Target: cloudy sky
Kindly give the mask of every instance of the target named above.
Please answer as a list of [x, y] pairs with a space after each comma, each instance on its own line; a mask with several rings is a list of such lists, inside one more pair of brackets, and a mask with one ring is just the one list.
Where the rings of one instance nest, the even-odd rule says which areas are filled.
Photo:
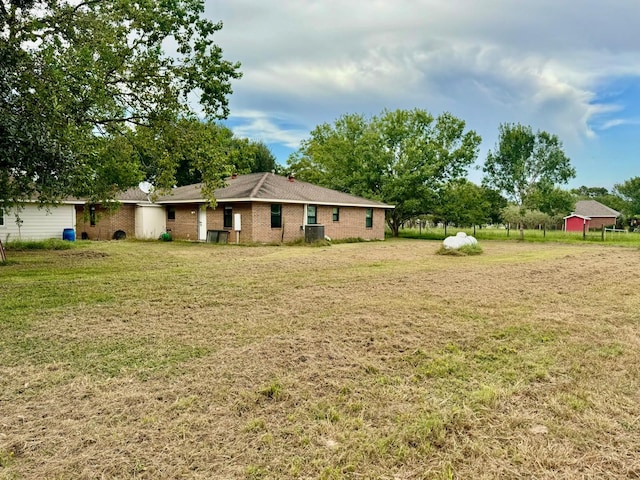
[[[481, 164], [488, 150], [495, 147], [499, 123], [518, 122], [559, 135], [578, 173], [569, 186], [611, 186], [640, 174], [640, 7], [638, 0], [580, 0], [536, 0], [528, 3], [518, 0], [206, 0], [206, 17], [225, 23], [216, 38], [227, 59], [242, 62], [243, 79], [234, 82], [234, 94], [230, 97], [231, 114], [228, 123], [237, 135], [266, 142], [282, 164], [316, 125], [333, 121], [345, 113], [376, 115], [384, 110], [422, 108], [436, 115], [447, 110], [464, 121], [484, 138], [477, 164]], [[481, 171], [472, 171], [469, 178], [480, 182]]]

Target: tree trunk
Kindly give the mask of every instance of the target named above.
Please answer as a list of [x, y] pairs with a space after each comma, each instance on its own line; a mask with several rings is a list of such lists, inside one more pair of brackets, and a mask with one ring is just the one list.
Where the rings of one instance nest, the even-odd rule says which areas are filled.
[[389, 216], [388, 216], [386, 220], [387, 225], [391, 231], [393, 237], [398, 237], [399, 235], [400, 223], [395, 221], [393, 217]]

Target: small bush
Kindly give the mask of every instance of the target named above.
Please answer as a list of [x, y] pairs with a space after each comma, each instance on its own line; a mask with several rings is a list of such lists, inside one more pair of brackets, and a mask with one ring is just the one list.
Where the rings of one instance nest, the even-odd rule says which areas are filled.
[[448, 249], [443, 246], [435, 253], [439, 255], [461, 256], [465, 256], [478, 255], [484, 252], [478, 244], [474, 245], [465, 245], [458, 249]]
[[[283, 245], [292, 246], [298, 246], [303, 245], [306, 243], [304, 237], [300, 237], [288, 242], [283, 243], [285, 244]], [[279, 244], [277, 245], [281, 245], [283, 244]]]
[[332, 242], [325, 239], [319, 239], [309, 244], [310, 246], [315, 247], [331, 246]]
[[360, 237], [348, 237], [350, 238], [338, 239], [332, 239], [331, 242], [335, 244], [342, 243], [356, 243], [367, 242], [370, 240], [366, 240]]

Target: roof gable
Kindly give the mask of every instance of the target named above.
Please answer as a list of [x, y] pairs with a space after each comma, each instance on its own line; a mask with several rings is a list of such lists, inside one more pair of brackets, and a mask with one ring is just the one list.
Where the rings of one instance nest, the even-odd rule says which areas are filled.
[[620, 213], [595, 200], [581, 200], [576, 202], [575, 213], [582, 216], [593, 217], [618, 217]]

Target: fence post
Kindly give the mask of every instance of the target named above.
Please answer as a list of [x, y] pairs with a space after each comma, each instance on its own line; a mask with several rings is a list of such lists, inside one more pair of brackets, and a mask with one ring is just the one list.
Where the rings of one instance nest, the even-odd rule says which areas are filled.
[[583, 222], [583, 240], [587, 239], [586, 238], [586, 222]]
[[603, 224], [602, 229], [602, 241], [606, 240], [605, 239], [605, 227]]
[[5, 262], [6, 262], [6, 254], [1, 239], [0, 241], [0, 261]]

